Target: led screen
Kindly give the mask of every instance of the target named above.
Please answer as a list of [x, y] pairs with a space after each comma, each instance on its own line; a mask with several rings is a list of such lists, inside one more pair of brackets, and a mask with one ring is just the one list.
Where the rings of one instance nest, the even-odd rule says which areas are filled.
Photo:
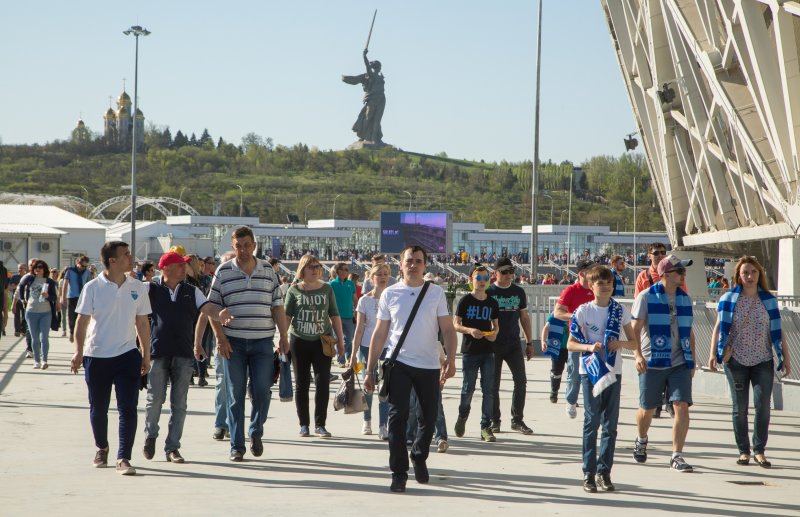
[[424, 249], [429, 253], [447, 253], [450, 248], [451, 232], [451, 223], [449, 213], [445, 212], [382, 212], [380, 230], [380, 250], [385, 253], [399, 253], [408, 246], [417, 245]]

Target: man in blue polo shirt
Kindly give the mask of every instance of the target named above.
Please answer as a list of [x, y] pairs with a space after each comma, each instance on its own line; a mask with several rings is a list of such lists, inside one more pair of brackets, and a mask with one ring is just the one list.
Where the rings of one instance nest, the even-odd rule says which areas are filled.
[[355, 326], [353, 321], [354, 311], [354, 304], [357, 303], [356, 292], [355, 286], [352, 281], [348, 280], [349, 268], [345, 262], [339, 262], [334, 266], [332, 271], [335, 276], [329, 283], [333, 289], [342, 324], [342, 330], [344, 334], [345, 350], [345, 357], [338, 357], [339, 366], [343, 367], [346, 360], [349, 360], [352, 349], [352, 339], [354, 334]]
[[74, 337], [74, 329], [77, 316], [76, 309], [81, 291], [91, 278], [91, 273], [88, 268], [89, 260], [84, 254], [76, 259], [75, 266], [66, 269], [65, 281], [62, 285], [60, 295], [60, 301], [62, 306], [68, 306], [68, 312], [69, 341], [73, 343]]

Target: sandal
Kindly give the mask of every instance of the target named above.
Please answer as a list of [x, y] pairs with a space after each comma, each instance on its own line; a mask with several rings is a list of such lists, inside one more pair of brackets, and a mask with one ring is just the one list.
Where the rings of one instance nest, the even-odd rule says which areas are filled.
[[[763, 468], [771, 468], [771, 462], [768, 461], [763, 453], [761, 454], [755, 454], [754, 459], [757, 464]], [[760, 455], [760, 460], [759, 458]]]
[[750, 461], [750, 455], [745, 453], [741, 453], [737, 461], [736, 460], [737, 465], [741, 465], [744, 466], [749, 465]]

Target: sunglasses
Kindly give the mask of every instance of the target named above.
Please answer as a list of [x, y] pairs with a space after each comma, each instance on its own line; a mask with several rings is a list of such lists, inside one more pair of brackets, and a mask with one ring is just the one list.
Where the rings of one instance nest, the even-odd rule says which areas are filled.
[[515, 271], [515, 269], [513, 268], [509, 269], [503, 271], [500, 271], [500, 274], [513, 274]]
[[321, 268], [321, 265], [319, 264], [311, 264], [306, 266], [307, 269], [315, 270]]
[[33, 269], [38, 270], [43, 270], [46, 269], [42, 266], [37, 266]]
[[489, 277], [488, 273], [487, 275], [476, 275], [475, 278], [476, 281], [488, 281], [490, 277]]
[[660, 251], [655, 251], [651, 252], [651, 255], [655, 256], [659, 256], [666, 255], [666, 251], [662, 250]]

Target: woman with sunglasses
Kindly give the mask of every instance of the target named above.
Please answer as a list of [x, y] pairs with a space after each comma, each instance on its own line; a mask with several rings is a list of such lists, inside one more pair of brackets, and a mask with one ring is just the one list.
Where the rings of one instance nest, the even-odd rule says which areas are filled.
[[473, 287], [471, 292], [460, 300], [453, 319], [456, 331], [463, 334], [461, 347], [463, 379], [459, 409], [459, 415], [455, 425], [455, 432], [458, 437], [464, 436], [466, 422], [469, 415], [471, 402], [479, 371], [481, 378], [482, 404], [481, 409], [480, 432], [481, 440], [495, 443], [496, 439], [489, 425], [493, 416], [493, 392], [495, 363], [494, 359], [494, 343], [497, 336], [499, 308], [499, 303], [485, 292], [489, 283], [490, 275], [486, 266], [476, 265], [470, 273], [470, 280]]
[[25, 318], [31, 335], [34, 358], [33, 369], [48, 369], [49, 336], [50, 327], [55, 311], [61, 309], [57, 299], [57, 285], [55, 281], [49, 278], [50, 272], [48, 265], [42, 260], [34, 260], [32, 268], [33, 275], [28, 276], [19, 284], [20, 301], [25, 304]]
[[[713, 331], [708, 366], [714, 372], [721, 358], [732, 399], [732, 415], [734, 435], [739, 451], [738, 465], [749, 465], [751, 451], [758, 466], [768, 468], [772, 465], [765, 456], [770, 416], [770, 405], [775, 369], [773, 348], [779, 360], [784, 359], [778, 366], [786, 376], [791, 370], [788, 346], [783, 346], [783, 335], [780, 325], [780, 315], [775, 298], [770, 292], [764, 270], [756, 258], [744, 256], [737, 262], [733, 279], [735, 287], [721, 297], [718, 308], [719, 314]], [[749, 386], [753, 389], [755, 412], [755, 424], [751, 444], [748, 433]]]
[[295, 400], [300, 427], [300, 437], [310, 437], [309, 394], [312, 365], [314, 370], [315, 392], [315, 435], [325, 438], [332, 436], [325, 428], [330, 387], [331, 358], [324, 354], [321, 341], [321, 335], [330, 335], [332, 327], [337, 337], [337, 350], [340, 355], [344, 354], [344, 344], [341, 320], [332, 287], [321, 280], [323, 272], [322, 266], [314, 255], [304, 255], [299, 262], [296, 274], [296, 283], [288, 289], [284, 304], [286, 316], [290, 319], [289, 344], [296, 378], [295, 393]]

